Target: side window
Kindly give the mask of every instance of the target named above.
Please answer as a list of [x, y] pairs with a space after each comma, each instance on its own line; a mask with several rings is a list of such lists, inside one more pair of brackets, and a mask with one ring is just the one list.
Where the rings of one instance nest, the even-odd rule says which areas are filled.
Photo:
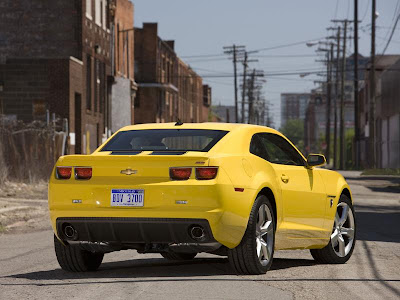
[[250, 153], [251, 153], [261, 158], [265, 159], [269, 161], [267, 154], [263, 145], [260, 139], [259, 134], [255, 134], [252, 138], [250, 145]]
[[278, 164], [291, 165], [304, 166], [305, 164], [304, 160], [294, 147], [283, 138], [275, 134], [267, 133], [261, 133], [256, 135], [258, 135], [262, 145], [265, 150], [267, 156], [267, 160], [272, 163]]

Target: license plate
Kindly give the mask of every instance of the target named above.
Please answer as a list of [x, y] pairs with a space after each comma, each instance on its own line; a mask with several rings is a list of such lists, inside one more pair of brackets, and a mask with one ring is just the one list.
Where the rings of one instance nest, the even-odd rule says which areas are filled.
[[144, 190], [140, 189], [131, 189], [133, 190], [125, 189], [112, 189], [111, 194], [111, 206], [135, 207], [142, 207], [144, 204]]

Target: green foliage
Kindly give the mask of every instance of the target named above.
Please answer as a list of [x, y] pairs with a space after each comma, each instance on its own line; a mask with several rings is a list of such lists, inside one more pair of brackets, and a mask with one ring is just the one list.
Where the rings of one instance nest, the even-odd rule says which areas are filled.
[[394, 169], [387, 168], [383, 169], [368, 169], [363, 171], [361, 175], [391, 175], [400, 176], [400, 169]]
[[354, 168], [353, 151], [353, 142], [355, 134], [355, 130], [353, 129], [347, 129], [345, 133], [345, 148], [346, 152], [345, 157], [346, 161], [345, 162], [345, 166], [347, 170], [352, 169]]
[[291, 119], [286, 122], [286, 123], [280, 130], [292, 143], [296, 145], [296, 146], [300, 151], [304, 152], [304, 121], [300, 119]]

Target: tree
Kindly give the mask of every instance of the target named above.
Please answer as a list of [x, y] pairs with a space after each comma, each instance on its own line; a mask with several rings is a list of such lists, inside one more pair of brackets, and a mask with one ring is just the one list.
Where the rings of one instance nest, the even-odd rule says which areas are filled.
[[280, 130], [293, 144], [295, 144], [298, 149], [303, 152], [304, 150], [304, 121], [300, 119], [290, 119], [292, 120], [288, 120], [285, 124]]

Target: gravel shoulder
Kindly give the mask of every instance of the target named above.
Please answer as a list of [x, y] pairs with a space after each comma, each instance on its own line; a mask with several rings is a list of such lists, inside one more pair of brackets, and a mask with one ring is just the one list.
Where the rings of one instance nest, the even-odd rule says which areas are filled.
[[6, 182], [3, 186], [0, 187], [0, 235], [5, 234], [25, 233], [51, 229], [48, 212], [47, 191], [47, 183], [43, 182], [32, 184], [10, 182]]

